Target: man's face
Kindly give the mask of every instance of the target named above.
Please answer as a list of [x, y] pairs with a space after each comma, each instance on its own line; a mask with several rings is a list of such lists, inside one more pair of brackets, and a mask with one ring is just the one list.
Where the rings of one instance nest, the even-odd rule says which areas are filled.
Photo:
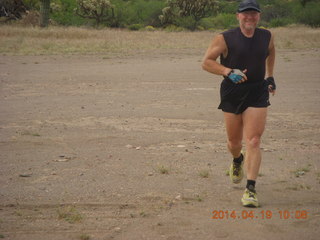
[[256, 11], [243, 11], [245, 12], [237, 13], [237, 18], [239, 22], [240, 26], [246, 30], [254, 30], [256, 27], [260, 19], [260, 13]]

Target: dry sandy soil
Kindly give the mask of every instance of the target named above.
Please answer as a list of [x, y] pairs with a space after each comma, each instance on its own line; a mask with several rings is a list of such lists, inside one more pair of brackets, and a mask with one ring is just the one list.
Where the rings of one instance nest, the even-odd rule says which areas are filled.
[[136, 240], [151, 239], [181, 240], [232, 239], [318, 239], [320, 232], [320, 80], [320, 50], [280, 50], [277, 55], [276, 78], [278, 85], [277, 95], [271, 98], [267, 127], [262, 143], [263, 161], [257, 185], [258, 196], [262, 206], [257, 209], [242, 208], [240, 201], [246, 182], [236, 185], [231, 184], [226, 172], [231, 161], [225, 145], [226, 140], [222, 115], [218, 108], [220, 78], [205, 72], [200, 67], [203, 51], [178, 50], [172, 52], [158, 51], [126, 57], [80, 56], [0, 56], [0, 113], [0, 155], [1, 159], [0, 178], [0, 238], [20, 240], [124, 239]]

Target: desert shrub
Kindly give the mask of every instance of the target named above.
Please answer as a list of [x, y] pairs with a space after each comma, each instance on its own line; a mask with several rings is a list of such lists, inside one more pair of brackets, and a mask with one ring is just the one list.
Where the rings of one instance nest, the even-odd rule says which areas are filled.
[[149, 1], [147, 0], [137, 0], [135, 1], [130, 1], [126, 3], [126, 8], [118, 9], [123, 11], [122, 12], [122, 13], [126, 22], [126, 24], [133, 23], [137, 24], [138, 23], [146, 25], [159, 26], [160, 26], [160, 21], [158, 17], [161, 13], [162, 9], [165, 5], [165, 2], [160, 0]]
[[216, 0], [167, 0], [167, 6], [162, 10], [162, 14], [158, 16], [161, 20], [161, 21], [164, 26], [166, 25], [173, 24], [186, 28], [190, 30], [195, 30], [197, 27], [201, 19], [207, 17], [211, 16], [217, 8], [218, 5]]
[[274, 18], [276, 19], [271, 19], [271, 20], [267, 25], [267, 26], [272, 27], [281, 27], [289, 25], [293, 23], [294, 22], [293, 19], [289, 18]]
[[234, 13], [233, 14], [229, 14], [221, 13], [223, 14], [219, 14], [215, 17], [213, 17], [207, 18], [202, 20], [200, 25], [204, 27], [206, 29], [223, 29], [230, 28], [234, 27], [238, 25], [238, 22]]
[[0, 17], [4, 18], [5, 20], [6, 21], [17, 20], [21, 19], [24, 14], [25, 14], [27, 9], [22, 0], [18, 0], [14, 1], [10, 0], [1, 0], [0, 3]]
[[[124, 27], [136, 24], [140, 24], [144, 26], [162, 27], [175, 30], [171, 25], [179, 26], [183, 29], [205, 29], [228, 28], [237, 25], [235, 15], [239, 2], [238, 0], [231, 0], [217, 1], [213, 4], [213, 8], [205, 8], [205, 14], [196, 16], [191, 14], [191, 8], [184, 10], [183, 3], [186, 5], [198, 1], [170, 0], [169, 2], [166, 0], [110, 0], [114, 8], [114, 15], [112, 19], [100, 23], [101, 27], [107, 26], [110, 27]], [[308, 25], [314, 27], [320, 27], [320, 7], [319, 0], [259, 0], [262, 11], [261, 25], [273, 27], [284, 26], [292, 23]], [[77, 0], [51, 0], [51, 8], [50, 17], [52, 21], [58, 25], [77, 26], [85, 25], [90, 26], [95, 25], [95, 21], [91, 19], [85, 19], [80, 17], [75, 14], [74, 9], [77, 8]], [[20, 17], [12, 18], [12, 21], [20, 21], [27, 25], [33, 25], [36, 21], [36, 17], [33, 13], [39, 12], [40, 8], [40, 0], [21, 0], [26, 9], [33, 14], [23, 17], [24, 13]], [[5, 0], [0, 0], [0, 4], [17, 2], [21, 1]], [[159, 18], [162, 15], [167, 21], [161, 22]], [[161, 10], [170, 9], [167, 15]], [[0, 21], [8, 19], [3, 16]], [[198, 3], [204, 3], [204, 0], [199, 0]]]
[[319, 2], [313, 1], [315, 2], [309, 2], [305, 4], [305, 7], [300, 10], [296, 15], [299, 22], [300, 23], [308, 25], [314, 27], [320, 27], [320, 6]]
[[141, 24], [131, 24], [133, 25], [129, 25], [128, 28], [128, 29], [133, 31], [137, 31], [143, 28], [144, 26]]
[[40, 1], [38, 0], [23, 0], [24, 5], [25, 5], [28, 10], [39, 10], [40, 6], [39, 3], [40, 5]]
[[156, 29], [152, 26], [149, 25], [147, 26], [142, 30], [149, 31], [155, 31]]
[[215, 27], [213, 21], [213, 17], [207, 17], [209, 18], [204, 18], [200, 20], [199, 25], [200, 26], [204, 29], [206, 30], [211, 29], [213, 29]]
[[186, 29], [182, 27], [178, 26], [171, 24], [173, 25], [169, 25], [164, 28], [165, 31], [168, 32], [179, 32], [186, 31]]
[[286, 18], [290, 17], [292, 11], [289, 3], [284, 1], [278, 1], [272, 4], [268, 4], [264, 6], [261, 6], [262, 10], [261, 20], [264, 21], [269, 22], [272, 20], [282, 18]]
[[174, 24], [177, 26], [187, 29], [194, 30], [197, 28], [198, 23], [194, 18], [190, 16], [185, 16], [187, 17], [178, 17], [174, 20]]
[[219, 1], [218, 4], [218, 13], [224, 13], [235, 14], [237, 10], [239, 3], [238, 1]]
[[78, 26], [88, 24], [88, 22], [93, 22], [84, 19], [74, 13], [74, 10], [77, 6], [76, 0], [52, 0], [51, 3], [51, 11], [50, 18], [55, 22], [60, 25], [71, 26]]
[[39, 26], [40, 22], [40, 15], [38, 11], [30, 11], [25, 15], [24, 15], [20, 21], [20, 24], [24, 26]]
[[268, 23], [268, 25], [274, 27], [279, 26], [283, 26], [294, 23], [300, 23], [314, 27], [320, 27], [320, 7], [319, 0], [294, 0], [290, 1], [282, 0], [274, 1], [276, 0], [270, 1], [263, 1], [267, 3], [262, 6], [262, 21]]
[[103, 23], [109, 24], [113, 22], [114, 16], [114, 5], [108, 0], [77, 0], [77, 7], [75, 10], [75, 14], [81, 17], [86, 19], [90, 19], [94, 20], [97, 26], [98, 26]]

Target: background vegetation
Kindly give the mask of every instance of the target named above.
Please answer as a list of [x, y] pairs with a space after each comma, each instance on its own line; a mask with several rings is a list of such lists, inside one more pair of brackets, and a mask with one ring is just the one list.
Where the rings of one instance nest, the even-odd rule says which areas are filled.
[[[186, 29], [195, 30], [225, 29], [237, 25], [234, 14], [240, 1], [230, 0], [190, 0], [186, 1], [180, 0], [51, 0], [50, 9], [50, 25], [78, 26], [91, 26], [99, 28], [103, 27], [120, 28], [127, 28], [133, 30], [145, 29], [150, 30], [154, 30], [154, 28], [164, 28], [170, 31], [177, 31]], [[293, 24], [302, 24], [316, 27], [320, 27], [320, 0], [260, 0], [259, 2], [263, 12], [261, 25], [265, 27], [278, 27]], [[39, 24], [40, 0], [0, 0], [0, 10], [1, 22], [7, 22], [10, 20], [18, 20], [23, 24], [35, 25]], [[26, 13], [13, 17], [8, 15], [9, 10], [3, 11], [4, 6], [10, 5], [10, 2], [21, 2]], [[85, 14], [83, 9], [81, 9], [81, 3], [92, 4], [96, 6], [98, 12], [101, 11], [103, 16], [99, 20], [89, 13]], [[201, 15], [197, 15], [183, 7], [187, 4], [203, 4], [207, 6], [205, 14]], [[108, 4], [108, 9], [98, 8], [102, 4]]]

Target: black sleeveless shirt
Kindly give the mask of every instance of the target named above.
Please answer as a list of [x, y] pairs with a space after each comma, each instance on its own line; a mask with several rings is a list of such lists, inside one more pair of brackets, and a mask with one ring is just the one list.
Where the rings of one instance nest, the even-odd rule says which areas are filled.
[[229, 30], [222, 33], [228, 49], [228, 53], [225, 59], [222, 54], [220, 57], [221, 64], [227, 67], [234, 69], [247, 70], [246, 74], [248, 78], [247, 84], [255, 82], [264, 80], [265, 76], [266, 68], [266, 59], [269, 54], [268, 47], [269, 49], [269, 43], [271, 38], [271, 34], [268, 30], [257, 28], [255, 30], [253, 37], [249, 38], [244, 35], [241, 31], [240, 27], [233, 29]]

